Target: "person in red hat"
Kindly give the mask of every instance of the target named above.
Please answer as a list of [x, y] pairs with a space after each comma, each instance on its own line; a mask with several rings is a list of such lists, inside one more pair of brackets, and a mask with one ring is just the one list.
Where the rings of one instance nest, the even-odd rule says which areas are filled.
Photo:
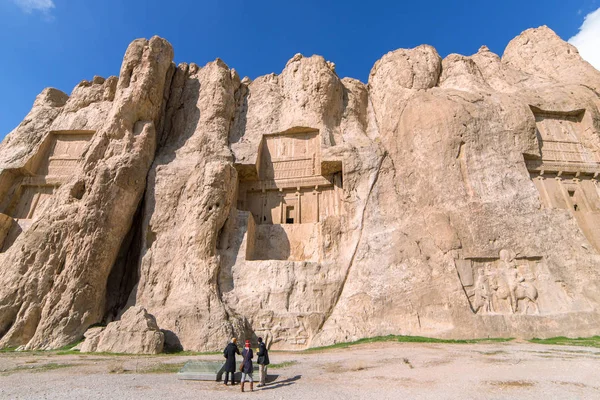
[[253, 352], [251, 348], [250, 340], [246, 340], [244, 350], [243, 348], [242, 355], [243, 359], [241, 369], [242, 374], [241, 383], [241, 391], [244, 392], [244, 386], [247, 377], [250, 384], [250, 390], [253, 391], [253, 375], [252, 377], [253, 369], [253, 365], [252, 361], [253, 357]]

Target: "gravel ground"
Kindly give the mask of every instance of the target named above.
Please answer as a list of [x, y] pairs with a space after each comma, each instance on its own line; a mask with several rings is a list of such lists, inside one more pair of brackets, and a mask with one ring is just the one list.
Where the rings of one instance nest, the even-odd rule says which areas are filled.
[[283, 368], [271, 368], [269, 372], [275, 379], [264, 388], [255, 388], [254, 393], [241, 393], [239, 384], [232, 387], [215, 382], [181, 381], [173, 372], [151, 373], [148, 370], [165, 370], [189, 360], [223, 360], [218, 356], [101, 356], [93, 354], [67, 355], [20, 353], [0, 353], [0, 399], [227, 399], [231, 398], [288, 399], [446, 399], [600, 399], [600, 349], [579, 347], [551, 346], [511, 342], [492, 344], [377, 343], [312, 353], [271, 352], [271, 363], [293, 362]]

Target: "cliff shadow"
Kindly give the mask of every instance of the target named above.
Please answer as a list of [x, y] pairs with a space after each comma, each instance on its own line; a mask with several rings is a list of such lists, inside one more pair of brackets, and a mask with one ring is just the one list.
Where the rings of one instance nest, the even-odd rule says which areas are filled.
[[0, 253], [4, 253], [13, 245], [16, 240], [21, 234], [23, 230], [16, 220], [12, 219], [10, 223], [10, 228], [6, 231], [8, 231], [1, 248]]
[[197, 78], [191, 78], [187, 77], [181, 95], [177, 98], [169, 98], [165, 115], [165, 122], [160, 142], [157, 146], [155, 158], [151, 169], [154, 170], [157, 165], [161, 165], [168, 164], [175, 159], [177, 151], [184, 147], [188, 141], [196, 132], [200, 118], [200, 111], [197, 104], [200, 96], [201, 84]]
[[164, 329], [161, 329], [161, 332], [163, 332], [165, 337], [164, 344], [164, 348], [163, 353], [177, 353], [183, 351], [184, 349], [177, 335], [172, 331]]
[[133, 219], [131, 226], [122, 243], [119, 252], [108, 277], [106, 285], [105, 298], [105, 308], [102, 322], [105, 324], [118, 319], [127, 306], [130, 297], [139, 279], [138, 268], [138, 262], [141, 250], [142, 240], [142, 226], [143, 220], [142, 216], [145, 202], [145, 194], [139, 204]]
[[288, 229], [284, 225], [278, 224], [266, 224], [262, 225], [256, 225], [253, 235], [248, 234], [248, 244], [246, 254], [246, 260], [286, 260], [290, 259], [291, 253], [291, 247]]
[[[146, 188], [132, 222], [129, 231], [123, 241], [106, 283], [106, 305], [103, 320], [106, 323], [116, 319], [123, 313], [128, 306], [136, 304], [136, 290], [139, 279], [141, 260], [157, 238], [157, 234], [149, 224], [150, 219], [154, 212], [156, 202], [155, 191], [156, 172], [158, 166], [168, 164], [175, 159], [177, 150], [185, 146], [189, 139], [195, 134], [200, 118], [200, 111], [197, 105], [201, 87], [199, 80], [187, 78], [179, 96], [173, 98], [173, 90], [171, 90], [166, 109], [164, 129], [160, 135], [157, 131], [157, 139], [161, 139], [157, 145], [155, 157], [146, 177]], [[177, 70], [176, 73], [188, 73], [187, 70]], [[178, 339], [173, 343], [179, 343]]]
[[287, 260], [291, 258], [292, 250], [287, 230], [283, 225], [275, 224], [257, 224], [251, 212], [234, 209], [223, 231], [219, 236], [218, 251], [221, 256], [221, 263], [218, 277], [219, 293], [225, 293], [234, 289], [233, 267], [236, 263], [246, 261], [277, 260]]
[[236, 103], [236, 107], [234, 120], [231, 126], [229, 134], [229, 143], [237, 143], [245, 136], [247, 123], [248, 103], [249, 87], [243, 84], [242, 84], [238, 90], [241, 96], [241, 97]]

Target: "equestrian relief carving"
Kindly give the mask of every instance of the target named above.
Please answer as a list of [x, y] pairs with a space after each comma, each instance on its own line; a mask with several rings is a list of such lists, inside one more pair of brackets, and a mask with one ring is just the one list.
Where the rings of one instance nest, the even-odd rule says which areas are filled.
[[459, 276], [474, 313], [481, 314], [539, 314], [540, 310], [537, 303], [538, 297], [538, 290], [536, 286], [535, 269], [540, 260], [529, 258], [517, 258], [513, 251], [504, 249], [500, 253], [498, 259], [482, 259], [478, 258], [459, 260], [455, 261]]

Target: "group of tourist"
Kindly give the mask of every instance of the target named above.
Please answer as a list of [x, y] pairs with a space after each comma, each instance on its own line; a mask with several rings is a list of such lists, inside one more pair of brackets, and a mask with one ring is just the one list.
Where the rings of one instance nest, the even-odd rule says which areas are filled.
[[[250, 391], [253, 391], [253, 361], [254, 354], [250, 344], [250, 340], [246, 340], [244, 348], [241, 353], [242, 361], [239, 368], [242, 373], [241, 384], [241, 390], [243, 393], [246, 380], [250, 382]], [[224, 357], [226, 358], [224, 384], [227, 385], [231, 376], [231, 385], [235, 385], [236, 359], [235, 355], [240, 353], [237, 344], [237, 339], [233, 337], [224, 350]], [[262, 338], [258, 337], [257, 362], [259, 365], [259, 382], [258, 387], [264, 386], [266, 381], [267, 369], [269, 363], [268, 351]]]

